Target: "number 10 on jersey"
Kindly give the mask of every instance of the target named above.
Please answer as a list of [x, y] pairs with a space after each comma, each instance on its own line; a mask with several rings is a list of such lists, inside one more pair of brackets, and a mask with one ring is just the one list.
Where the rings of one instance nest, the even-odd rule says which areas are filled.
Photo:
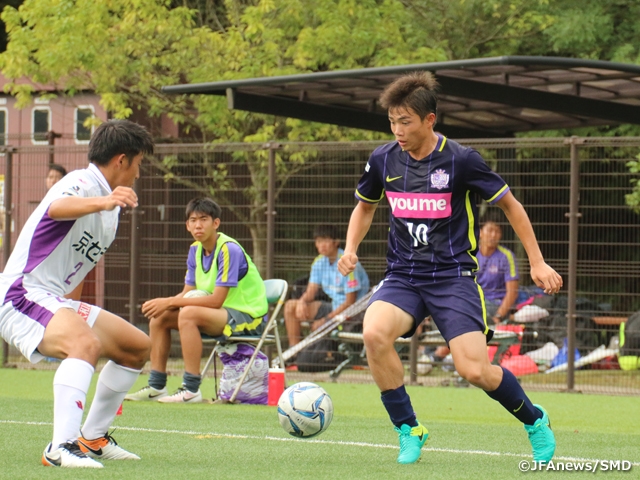
[[418, 244], [428, 245], [428, 229], [427, 225], [423, 224], [415, 224], [411, 222], [407, 222], [407, 225], [410, 236], [413, 238], [413, 246], [417, 248]]

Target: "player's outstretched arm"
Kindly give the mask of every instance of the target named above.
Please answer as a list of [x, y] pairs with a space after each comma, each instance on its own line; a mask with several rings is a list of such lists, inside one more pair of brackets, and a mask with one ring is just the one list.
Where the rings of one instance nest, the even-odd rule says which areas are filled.
[[338, 269], [342, 275], [347, 275], [355, 270], [358, 259], [356, 252], [358, 247], [366, 235], [371, 225], [377, 204], [371, 204], [363, 202], [359, 202], [354, 209], [351, 216], [347, 233], [345, 246], [343, 255], [338, 262]]
[[109, 196], [95, 197], [79, 197], [71, 196], [58, 199], [51, 203], [48, 212], [49, 217], [55, 220], [74, 220], [90, 214], [102, 211], [110, 211], [118, 207], [124, 208], [129, 207], [134, 208], [138, 206], [138, 199], [137, 195], [133, 189], [128, 187], [118, 186]]
[[511, 192], [507, 192], [505, 196], [496, 203], [503, 210], [511, 225], [521, 241], [529, 259], [531, 276], [536, 285], [543, 289], [546, 294], [554, 294], [558, 292], [563, 285], [562, 277], [552, 268], [545, 262], [541, 252], [530, 221], [528, 216], [522, 204], [515, 198]]

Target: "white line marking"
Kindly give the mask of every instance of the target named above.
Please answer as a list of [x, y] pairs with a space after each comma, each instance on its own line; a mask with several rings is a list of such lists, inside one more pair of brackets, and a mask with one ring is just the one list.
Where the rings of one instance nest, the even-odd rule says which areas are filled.
[[[398, 445], [368, 443], [364, 442], [337, 441], [314, 439], [302, 439], [291, 437], [281, 437], [233, 434], [225, 433], [182, 430], [156, 429], [135, 427], [117, 426], [117, 430], [152, 433], [208, 436], [213, 437], [233, 439], [248, 439], [287, 442], [300, 442], [318, 444], [338, 445], [364, 447], [387, 449], [398, 449]], [[499, 456], [523, 458], [527, 459], [532, 456], [529, 454], [521, 454], [506, 452], [498, 452], [479, 450], [469, 450], [442, 448], [423, 447], [424, 451], [459, 454], [469, 454], [491, 456]], [[5, 420], [0, 420], [0, 424], [12, 424], [21, 425], [44, 426], [50, 427], [54, 425], [49, 422], [37, 422]], [[563, 456], [555, 456], [554, 461], [590, 462], [603, 461], [600, 459], [593, 459], [577, 457]], [[640, 462], [632, 462], [632, 466], [640, 466]]]

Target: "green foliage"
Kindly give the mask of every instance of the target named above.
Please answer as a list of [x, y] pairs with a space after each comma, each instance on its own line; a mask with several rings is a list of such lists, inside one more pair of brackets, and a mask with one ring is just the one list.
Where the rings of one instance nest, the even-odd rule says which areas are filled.
[[[627, 204], [632, 208], [635, 213], [640, 213], [640, 182], [638, 182], [638, 178], [634, 178], [630, 180], [633, 187], [632, 193], [625, 195], [625, 199]], [[630, 172], [637, 175], [640, 175], [640, 153], [635, 159], [628, 162], [627, 166]]]
[[[37, 83], [55, 85], [62, 96], [89, 89], [100, 95], [102, 105], [113, 117], [126, 118], [139, 109], [152, 116], [166, 115], [206, 142], [332, 141], [388, 138], [383, 134], [272, 116], [227, 110], [225, 98], [203, 95], [164, 95], [160, 89], [166, 85], [429, 62], [500, 55], [557, 55], [638, 63], [640, 59], [640, 3], [619, 0], [322, 0], [85, 0], [27, 0], [18, 8], [6, 5], [2, 14], [9, 39], [7, 51], [0, 55], [0, 69], [10, 81], [4, 89], [17, 97], [20, 107], [29, 104]], [[263, 237], [258, 219], [263, 219], [267, 151], [238, 153], [233, 161], [247, 164], [254, 185], [244, 190], [255, 209], [246, 217], [255, 240]], [[303, 167], [317, 160], [310, 151], [277, 155], [278, 188]], [[223, 170], [204, 164], [210, 180], [204, 191], [220, 196], [235, 186]], [[552, 134], [637, 135], [640, 131], [633, 126], [556, 132]], [[176, 171], [180, 159], [163, 163], [167, 181], [184, 183]], [[633, 208], [638, 205], [637, 190], [627, 198]], [[24, 77], [34, 83], [21, 82]]]

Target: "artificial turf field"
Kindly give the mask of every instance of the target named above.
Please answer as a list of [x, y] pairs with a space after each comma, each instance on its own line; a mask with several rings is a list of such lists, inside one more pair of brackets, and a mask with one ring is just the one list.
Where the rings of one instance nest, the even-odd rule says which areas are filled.
[[[430, 431], [430, 438], [424, 448], [421, 461], [413, 465], [398, 465], [395, 461], [398, 449], [397, 437], [379, 400], [375, 385], [349, 384], [321, 384], [331, 395], [334, 405], [334, 420], [327, 431], [311, 440], [298, 440], [285, 433], [279, 425], [274, 407], [261, 406], [196, 404], [178, 405], [126, 402], [121, 416], [114, 422], [116, 440], [125, 448], [142, 456], [142, 461], [106, 461], [102, 470], [44, 468], [40, 463], [40, 457], [51, 436], [53, 371], [0, 370], [0, 478], [23, 479], [49, 478], [72, 479], [209, 479], [315, 479], [400, 478], [459, 479], [568, 478], [593, 478], [594, 473], [551, 471], [520, 473], [519, 462], [531, 459], [529, 444], [521, 424], [478, 389], [408, 387], [418, 417]], [[631, 471], [596, 471], [597, 476], [607, 478], [640, 478], [640, 400], [636, 397], [611, 397], [590, 395], [532, 392], [531, 399], [548, 410], [558, 444], [555, 462], [626, 460], [632, 464]], [[207, 378], [201, 387], [205, 397], [213, 397], [213, 381]], [[169, 388], [177, 388], [180, 377], [169, 377]], [[146, 376], [141, 376], [136, 387], [146, 384]]]

